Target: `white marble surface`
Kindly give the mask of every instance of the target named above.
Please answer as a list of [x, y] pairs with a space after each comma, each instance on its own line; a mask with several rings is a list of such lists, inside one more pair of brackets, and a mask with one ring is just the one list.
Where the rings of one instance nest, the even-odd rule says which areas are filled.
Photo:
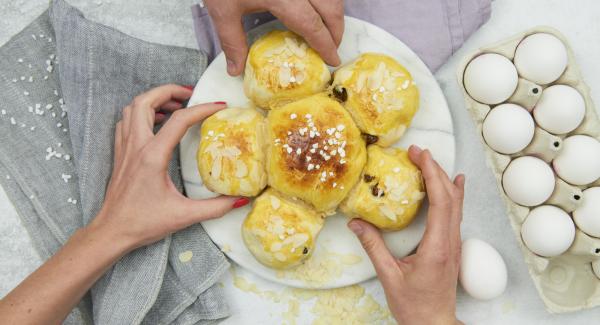
[[[598, 17], [600, 2], [595, 0], [530, 0], [526, 1], [506, 0], [496, 0], [493, 4], [492, 17], [436, 75], [450, 106], [455, 125], [457, 140], [457, 170], [467, 173], [467, 187], [463, 225], [463, 237], [477, 237], [485, 239], [496, 247], [507, 262], [509, 274], [508, 288], [504, 295], [492, 301], [484, 302], [475, 301], [459, 290], [458, 299], [458, 316], [468, 324], [587, 324], [596, 323], [600, 317], [600, 308], [566, 314], [554, 315], [547, 313], [531, 282], [494, 183], [491, 171], [485, 165], [483, 151], [472, 122], [465, 109], [462, 96], [455, 78], [455, 70], [462, 56], [480, 46], [499, 40], [535, 25], [544, 24], [556, 27], [570, 40], [586, 82], [591, 87], [593, 100], [600, 104], [600, 63], [598, 63], [600, 24]], [[127, 34], [163, 43], [195, 47], [191, 38], [163, 33], [159, 30], [139, 31], [138, 21], [149, 23], [157, 19], [172, 19], [171, 15], [186, 18], [184, 25], [173, 21], [155, 21], [161, 24], [177, 25], [179, 33], [190, 33], [188, 5], [177, 1], [141, 0], [113, 0], [107, 5], [82, 4], [84, 0], [71, 0], [77, 5], [91, 12], [101, 21], [109, 23], [116, 17], [124, 17], [121, 27]], [[13, 208], [0, 190], [0, 295], [4, 295], [40, 263]], [[228, 274], [223, 280], [232, 308], [233, 316], [226, 320], [225, 324], [279, 324], [288, 306], [236, 289], [232, 284], [232, 277]], [[45, 9], [47, 0], [0, 0], [0, 43], [3, 43]], [[237, 269], [237, 273], [262, 290], [281, 290], [281, 287], [267, 283], [247, 272]], [[384, 303], [381, 287], [375, 279], [361, 284], [379, 303]], [[136, 8], [154, 3], [171, 8], [168, 12], [150, 12], [146, 15], [138, 15]], [[298, 324], [306, 324], [314, 317], [306, 304], [301, 304]], [[117, 4], [124, 4], [122, 11]]]
[[[346, 18], [344, 37], [339, 47], [338, 52], [343, 63], [353, 60], [361, 53], [374, 52], [387, 54], [395, 58], [409, 70], [419, 89], [420, 95], [420, 107], [411, 125], [402, 139], [393, 146], [407, 149], [412, 143], [431, 150], [432, 154], [449, 174], [453, 172], [455, 157], [455, 146], [452, 121], [444, 96], [435, 79], [425, 65], [411, 49], [388, 33], [373, 25], [353, 18]], [[310, 262], [304, 265], [306, 269], [315, 270], [321, 268], [325, 261], [330, 261], [343, 270], [340, 276], [329, 276], [328, 280], [318, 279], [306, 281], [297, 279], [294, 271], [281, 272], [264, 266], [255, 259], [243, 242], [240, 230], [243, 222], [251, 207], [247, 206], [230, 212], [223, 218], [203, 222], [204, 227], [215, 243], [222, 247], [227, 247], [227, 255], [238, 264], [268, 280], [287, 285], [304, 288], [308, 287], [333, 288], [356, 284], [375, 277], [375, 270], [356, 237], [346, 226], [347, 219], [340, 211], [335, 215], [327, 217], [325, 224], [317, 239], [316, 246]], [[243, 78], [227, 76], [225, 56], [221, 54], [213, 62], [204, 73], [197, 85], [189, 105], [224, 100], [232, 107], [249, 106], [249, 101], [243, 92]], [[200, 126], [196, 125], [188, 130], [181, 143], [180, 150], [182, 173], [187, 194], [191, 197], [201, 199], [215, 196], [202, 183], [197, 167], [196, 154], [200, 139], [199, 132]], [[385, 235], [386, 241], [396, 256], [406, 256], [416, 248], [425, 229], [426, 211], [426, 203], [416, 218], [407, 228], [396, 232], [390, 232]], [[360, 262], [352, 265], [344, 265], [340, 257], [331, 253], [360, 257]], [[262, 26], [253, 32], [260, 35], [276, 27], [272, 23]]]

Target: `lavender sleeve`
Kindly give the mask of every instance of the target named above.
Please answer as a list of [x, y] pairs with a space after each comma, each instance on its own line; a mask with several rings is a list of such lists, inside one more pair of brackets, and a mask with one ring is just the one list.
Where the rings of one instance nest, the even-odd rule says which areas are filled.
[[[345, 0], [345, 14], [357, 18], [370, 22], [391, 33], [409, 46], [412, 50], [416, 52], [432, 71], [436, 71], [452, 54], [460, 48], [467, 38], [489, 19], [491, 11], [491, 0], [421, 0], [417, 1], [395, 0]], [[194, 25], [199, 47], [211, 59], [220, 52], [218, 37], [213, 27], [205, 8], [196, 4], [193, 8]], [[269, 21], [275, 18], [266, 12], [245, 16], [243, 23], [246, 30]]]

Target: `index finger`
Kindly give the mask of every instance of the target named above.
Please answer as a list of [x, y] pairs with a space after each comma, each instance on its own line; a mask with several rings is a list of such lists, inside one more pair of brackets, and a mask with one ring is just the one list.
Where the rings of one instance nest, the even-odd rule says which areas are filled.
[[342, 0], [330, 0], [326, 1], [316, 0], [310, 0], [310, 2], [313, 7], [321, 17], [326, 26], [330, 33], [337, 47], [341, 42], [342, 38], [344, 29], [344, 9]]
[[227, 105], [223, 102], [217, 102], [215, 103], [210, 103], [193, 106], [186, 109], [181, 109], [174, 112], [157, 134], [153, 144], [154, 148], [157, 152], [158, 157], [164, 158], [164, 162], [168, 163], [170, 157], [174, 149], [179, 143], [190, 126], [200, 122], [209, 116], [226, 107]]
[[307, 0], [300, 1], [283, 1], [273, 8], [271, 8], [271, 12], [278, 18], [289, 28], [303, 37], [311, 47], [317, 51], [329, 65], [336, 66], [340, 65], [340, 60], [335, 42], [330, 32], [327, 28], [321, 17]]

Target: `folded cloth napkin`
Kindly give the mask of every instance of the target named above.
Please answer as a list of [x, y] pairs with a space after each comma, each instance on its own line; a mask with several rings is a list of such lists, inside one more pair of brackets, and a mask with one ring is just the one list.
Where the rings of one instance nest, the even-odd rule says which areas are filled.
[[[424, 0], [414, 1], [392, 0], [344, 0], [345, 15], [361, 19], [378, 26], [391, 33], [410, 47], [425, 63], [432, 71], [436, 71], [448, 58], [453, 53], [460, 48], [467, 38], [489, 19], [491, 10], [491, 0]], [[201, 50], [207, 54], [209, 61], [221, 51], [219, 41], [205, 7], [201, 5], [193, 5], [192, 10], [197, 41]], [[276, 18], [267, 13], [256, 13], [244, 17], [243, 23], [245, 31]]]
[[[62, 0], [53, 0], [49, 14], [45, 13], [0, 49], [1, 88], [0, 117], [0, 164], [1, 182], [20, 216], [42, 258], [47, 258], [57, 251], [75, 230], [90, 222], [101, 206], [112, 166], [112, 148], [115, 123], [120, 119], [121, 109], [136, 95], [158, 85], [168, 83], [195, 84], [206, 65], [206, 58], [196, 50], [152, 44], [135, 39], [102, 25], [86, 20], [80, 12]], [[154, 244], [137, 250], [122, 258], [92, 289], [91, 296], [82, 301], [79, 315], [70, 316], [76, 323], [117, 324], [207, 324], [227, 316], [229, 311], [221, 288], [216, 282], [230, 265], [199, 224], [195, 225]], [[170, 168], [170, 175], [178, 188], [182, 189], [178, 165], [178, 156], [175, 152]], [[183, 251], [193, 256], [190, 261], [178, 257]]]

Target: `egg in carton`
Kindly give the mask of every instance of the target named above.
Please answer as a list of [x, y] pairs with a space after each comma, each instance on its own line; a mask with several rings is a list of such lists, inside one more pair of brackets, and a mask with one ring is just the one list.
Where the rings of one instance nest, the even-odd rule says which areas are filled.
[[505, 202], [512, 227], [519, 240], [529, 272], [542, 299], [550, 312], [569, 312], [600, 305], [600, 196], [600, 123], [587, 86], [583, 81], [572, 51], [564, 35], [550, 27], [540, 26], [523, 32], [510, 38], [480, 49], [465, 58], [458, 70], [458, 80], [463, 89], [466, 105], [476, 123], [484, 145], [488, 164], [492, 169]]

